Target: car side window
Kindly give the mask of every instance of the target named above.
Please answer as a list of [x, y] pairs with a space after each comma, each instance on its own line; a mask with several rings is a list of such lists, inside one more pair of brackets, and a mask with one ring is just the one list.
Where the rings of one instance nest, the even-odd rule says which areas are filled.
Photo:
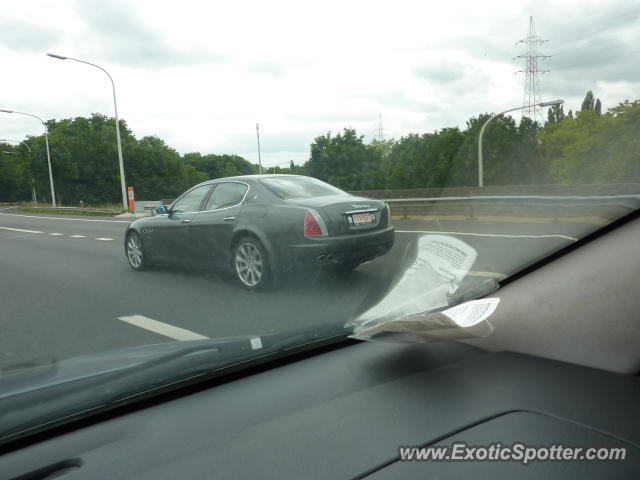
[[246, 184], [231, 182], [224, 182], [216, 185], [214, 190], [207, 202], [204, 209], [206, 211], [227, 207], [239, 204], [243, 199], [248, 188]]
[[204, 198], [209, 191], [211, 187], [210, 185], [203, 185], [190, 191], [181, 197], [172, 207], [172, 213], [184, 213], [200, 211], [200, 206]]

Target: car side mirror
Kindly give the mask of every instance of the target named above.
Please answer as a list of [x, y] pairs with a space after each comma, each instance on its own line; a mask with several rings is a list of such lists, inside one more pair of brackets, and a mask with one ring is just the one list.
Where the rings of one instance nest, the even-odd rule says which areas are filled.
[[156, 213], [160, 215], [167, 215], [171, 212], [169, 212], [169, 207], [165, 205], [161, 205], [156, 208]]

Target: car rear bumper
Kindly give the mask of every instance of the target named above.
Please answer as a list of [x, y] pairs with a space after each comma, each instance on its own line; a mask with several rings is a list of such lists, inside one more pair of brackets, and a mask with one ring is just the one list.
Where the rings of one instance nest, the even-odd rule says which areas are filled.
[[298, 269], [337, 266], [352, 263], [362, 263], [387, 253], [392, 248], [394, 241], [394, 228], [390, 226], [379, 231], [336, 237], [316, 237], [306, 238], [304, 243], [290, 246], [283, 257], [289, 257], [288, 267]]

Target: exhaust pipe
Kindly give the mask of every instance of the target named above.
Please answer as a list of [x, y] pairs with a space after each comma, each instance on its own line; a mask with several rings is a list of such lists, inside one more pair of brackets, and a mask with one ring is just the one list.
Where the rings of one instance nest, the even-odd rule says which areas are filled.
[[335, 256], [334, 252], [329, 254], [324, 254], [320, 255], [316, 258], [316, 262], [320, 264], [332, 263], [335, 262]]

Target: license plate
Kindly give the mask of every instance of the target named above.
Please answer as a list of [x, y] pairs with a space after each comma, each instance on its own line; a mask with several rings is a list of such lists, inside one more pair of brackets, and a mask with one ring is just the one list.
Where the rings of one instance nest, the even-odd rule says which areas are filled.
[[373, 213], [361, 213], [359, 214], [353, 214], [352, 217], [354, 225], [359, 225], [373, 223], [375, 220], [375, 214]]

